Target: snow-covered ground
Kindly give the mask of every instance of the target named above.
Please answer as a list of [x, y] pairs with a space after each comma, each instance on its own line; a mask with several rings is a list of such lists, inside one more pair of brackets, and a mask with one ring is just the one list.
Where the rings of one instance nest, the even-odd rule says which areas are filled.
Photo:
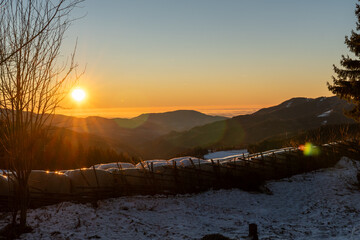
[[239, 150], [236, 150], [220, 151], [209, 153], [205, 155], [204, 154], [204, 159], [212, 159], [223, 158], [231, 156], [236, 156], [249, 153], [248, 152], [247, 149], [243, 149]]
[[[28, 223], [34, 228], [34, 232], [22, 236], [22, 239], [176, 239], [198, 239], [207, 234], [219, 233], [234, 239], [239, 239], [247, 235], [248, 223], [258, 223], [259, 239], [360, 239], [360, 190], [355, 188], [352, 184], [356, 183], [356, 166], [360, 166], [344, 157], [334, 168], [294, 176], [290, 178], [277, 181], [268, 182], [267, 187], [272, 191], [273, 195], [245, 192], [237, 189], [229, 190], [210, 191], [193, 195], [163, 196], [142, 196], [124, 197], [98, 201], [98, 207], [94, 208], [91, 204], [76, 204], [67, 202], [34, 210], [29, 211]], [[5, 218], [0, 216], [0, 224], [5, 224]]]

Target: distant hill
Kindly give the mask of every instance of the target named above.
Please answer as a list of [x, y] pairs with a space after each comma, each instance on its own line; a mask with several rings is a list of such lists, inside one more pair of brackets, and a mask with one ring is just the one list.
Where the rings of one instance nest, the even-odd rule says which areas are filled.
[[[72, 169], [76, 168], [89, 167], [95, 164], [118, 161], [125, 161], [129, 162], [138, 160], [138, 156], [132, 147], [123, 143], [109, 139], [86, 133], [79, 133], [63, 128], [53, 127], [46, 136], [45, 144], [36, 152], [32, 167], [35, 169], [55, 170], [64, 169]], [[5, 161], [0, 161], [0, 169], [3, 169], [7, 167]], [[0, 144], [0, 158], [5, 151]]]
[[76, 118], [60, 115], [56, 115], [53, 123], [55, 126], [65, 128], [76, 132], [93, 134], [101, 137], [118, 141], [126, 144], [135, 148], [156, 138], [174, 131], [185, 131], [194, 127], [226, 119], [225, 117], [207, 115], [193, 110], [179, 110], [171, 112], [143, 114], [137, 117], [129, 119], [118, 118], [110, 119], [99, 117]]
[[141, 149], [143, 155], [149, 158], [164, 157], [168, 157], [177, 152], [183, 152], [187, 149], [199, 147], [208, 148], [212, 147], [219, 148], [223, 148], [237, 146], [244, 146], [255, 143], [280, 134], [290, 134], [302, 130], [317, 128], [324, 125], [354, 123], [354, 120], [348, 118], [343, 115], [343, 110], [351, 107], [347, 102], [336, 97], [321, 97], [316, 99], [304, 98], [294, 98], [286, 101], [276, 106], [262, 109], [252, 114], [243, 115], [197, 127], [187, 131], [170, 133], [157, 139]]
[[112, 149], [118, 152], [126, 152], [130, 154], [135, 155], [136, 151], [129, 145], [125, 143], [111, 139], [92, 134], [86, 133], [80, 133], [63, 128], [55, 127], [49, 133], [49, 138], [50, 142], [46, 143], [55, 149], [58, 148], [61, 143], [65, 143], [73, 147], [78, 148], [81, 144], [81, 147], [85, 149], [94, 147], [104, 149]]
[[168, 131], [185, 131], [190, 129], [196, 126], [199, 126], [218, 121], [227, 119], [226, 117], [216, 116], [207, 115], [193, 110], [179, 110], [175, 111], [162, 113], [155, 113], [143, 114], [130, 120], [139, 123], [143, 122], [152, 123], [161, 126], [168, 129]]
[[290, 146], [295, 147], [305, 144], [306, 142], [310, 142], [315, 145], [320, 145], [336, 141], [343, 139], [348, 139], [359, 138], [360, 134], [360, 123], [354, 123], [350, 124], [341, 124], [323, 125], [317, 128], [308, 130], [300, 130], [291, 134], [284, 135], [284, 134], [277, 135], [266, 139], [255, 144], [251, 144], [246, 148], [249, 152], [253, 153], [265, 151], [273, 149], [277, 149]]

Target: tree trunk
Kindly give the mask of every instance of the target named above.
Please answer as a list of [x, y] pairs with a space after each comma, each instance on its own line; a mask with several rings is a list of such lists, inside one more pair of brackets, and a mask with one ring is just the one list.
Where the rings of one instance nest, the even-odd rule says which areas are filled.
[[23, 229], [26, 227], [27, 215], [28, 204], [29, 200], [28, 187], [26, 181], [19, 183], [19, 194], [20, 220], [20, 228]]

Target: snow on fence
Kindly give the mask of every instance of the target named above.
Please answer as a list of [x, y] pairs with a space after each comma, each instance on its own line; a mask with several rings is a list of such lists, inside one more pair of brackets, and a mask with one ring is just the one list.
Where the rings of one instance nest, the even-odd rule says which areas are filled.
[[93, 166], [97, 169], [106, 170], [112, 168], [118, 168], [123, 169], [132, 168], [136, 167], [133, 164], [129, 163], [117, 162], [113, 162], [115, 163], [100, 164]]
[[92, 167], [94, 168], [77, 169], [73, 170], [69, 170], [64, 173], [71, 181], [72, 185], [72, 193], [81, 193], [89, 191], [93, 191], [95, 189], [111, 189], [114, 185], [114, 179], [112, 173], [110, 172]]
[[39, 170], [33, 170], [30, 174], [28, 181], [29, 189], [30, 193], [37, 194], [37, 193], [44, 194], [71, 194], [71, 179], [69, 178], [65, 175], [61, 173], [55, 172], [51, 172]]
[[[35, 206], [52, 203], [65, 200], [86, 201], [109, 197], [137, 194], [169, 194], [198, 192], [212, 188], [229, 188], [256, 189], [266, 180], [283, 178], [304, 172], [334, 165], [343, 155], [359, 154], [360, 150], [349, 143], [332, 143], [321, 146], [321, 155], [306, 156], [297, 148], [286, 148], [251, 154], [241, 154], [223, 158], [205, 160], [192, 157], [183, 157], [166, 160], [159, 159], [140, 162], [135, 166], [129, 163], [117, 163], [99, 164], [89, 168], [52, 172], [36, 170], [31, 172], [29, 179], [29, 187], [31, 199], [31, 203]], [[5, 171], [0, 176], [0, 199], [2, 204], [12, 202], [3, 200], [13, 198], [14, 193], [13, 180], [10, 174]]]

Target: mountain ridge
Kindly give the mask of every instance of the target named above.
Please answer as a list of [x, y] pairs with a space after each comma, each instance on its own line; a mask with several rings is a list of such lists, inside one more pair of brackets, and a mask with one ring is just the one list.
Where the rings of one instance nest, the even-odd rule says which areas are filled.
[[251, 114], [241, 115], [228, 119], [196, 127], [187, 131], [176, 133], [170, 133], [160, 137], [147, 146], [141, 149], [143, 155], [150, 158], [170, 157], [172, 152], [183, 152], [190, 148], [225, 148], [237, 146], [244, 146], [258, 142], [270, 137], [281, 134], [289, 134], [301, 130], [305, 130], [319, 127], [323, 125], [350, 123], [354, 123], [354, 120], [348, 118], [343, 115], [343, 110], [352, 107], [345, 100], [341, 100], [335, 96], [333, 97], [305, 98], [293, 98], [285, 101], [275, 106], [261, 109]]
[[84, 118], [76, 118], [62, 115], [54, 117], [53, 124], [57, 127], [62, 127], [80, 133], [88, 133], [100, 136], [106, 138], [125, 142], [129, 145], [137, 146], [161, 136], [174, 131], [186, 131], [196, 126], [226, 119], [226, 117], [214, 116], [208, 115], [192, 110], [179, 110], [175, 111], [162, 113], [152, 113], [142, 114], [134, 118], [127, 119], [121, 118], [114, 118], [110, 119], [97, 116], [93, 116]]

